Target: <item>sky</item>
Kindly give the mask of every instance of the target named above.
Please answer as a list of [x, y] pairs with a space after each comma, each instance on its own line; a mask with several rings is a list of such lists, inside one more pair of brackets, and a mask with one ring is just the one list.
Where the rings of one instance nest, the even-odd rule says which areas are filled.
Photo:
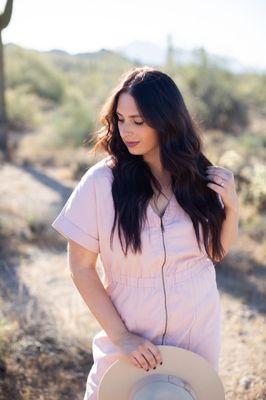
[[[134, 41], [149, 41], [165, 48], [167, 41], [167, 35], [171, 34], [173, 46], [189, 50], [201, 46], [211, 53], [234, 58], [245, 66], [266, 70], [266, 0], [164, 0], [164, 2], [153, 0], [40, 0], [14, 0], [14, 8], [11, 23], [2, 33], [4, 45], [11, 42], [27, 48], [42, 50], [61, 49], [73, 54], [81, 52], [90, 52], [97, 51], [103, 48], [111, 50], [121, 46], [127, 45]], [[0, 0], [0, 11], [3, 10], [6, 0]]]

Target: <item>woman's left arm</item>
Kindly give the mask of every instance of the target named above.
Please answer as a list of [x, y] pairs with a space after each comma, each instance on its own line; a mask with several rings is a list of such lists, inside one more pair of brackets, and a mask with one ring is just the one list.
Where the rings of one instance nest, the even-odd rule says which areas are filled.
[[239, 210], [238, 198], [236, 193], [234, 177], [233, 172], [225, 168], [216, 166], [210, 166], [206, 168], [207, 179], [208, 178], [212, 181], [206, 184], [212, 189], [220, 195], [223, 203], [226, 216], [226, 218], [223, 223], [221, 233], [221, 242], [226, 254], [229, 250], [236, 240], [238, 236]]

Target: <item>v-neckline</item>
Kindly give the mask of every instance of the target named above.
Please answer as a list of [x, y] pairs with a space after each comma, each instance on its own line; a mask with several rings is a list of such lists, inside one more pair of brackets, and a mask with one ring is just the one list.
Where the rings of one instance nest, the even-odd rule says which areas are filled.
[[152, 211], [155, 216], [160, 219], [164, 217], [167, 213], [169, 209], [170, 205], [170, 203], [171, 203], [174, 196], [174, 192], [172, 192], [172, 194], [162, 214], [160, 215], [155, 211], [151, 204], [151, 201], [149, 201], [148, 205]]

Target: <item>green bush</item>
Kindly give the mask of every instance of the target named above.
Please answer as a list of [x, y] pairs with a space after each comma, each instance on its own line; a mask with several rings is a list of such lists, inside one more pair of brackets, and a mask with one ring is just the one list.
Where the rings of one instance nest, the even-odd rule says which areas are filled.
[[265, 185], [266, 177], [266, 166], [258, 162], [254, 164], [250, 165], [246, 165], [241, 171], [241, 175], [246, 178], [247, 184], [243, 191], [244, 195], [244, 199], [246, 203], [252, 203], [256, 207], [259, 212], [265, 212], [266, 204], [266, 189]]
[[7, 88], [6, 93], [7, 112], [10, 128], [16, 130], [30, 130], [38, 128], [42, 124], [44, 119], [41, 110], [41, 104], [40, 100], [36, 94], [30, 92], [30, 88], [26, 85], [22, 85], [15, 88]]
[[54, 123], [56, 134], [55, 146], [62, 146], [69, 145], [75, 147], [81, 147], [84, 137], [88, 137], [89, 133], [94, 129], [95, 121], [93, 117], [93, 110], [89, 101], [83, 96], [82, 92], [78, 88], [70, 87], [67, 91], [65, 101], [59, 109], [57, 114], [54, 119]]
[[186, 93], [190, 99], [188, 103], [192, 105], [194, 111], [207, 129], [219, 129], [228, 132], [237, 132], [248, 125], [248, 121], [247, 104], [239, 92], [238, 87], [238, 82], [235, 75], [227, 70], [211, 61], [205, 52], [201, 52], [198, 56], [197, 62], [179, 68], [176, 74], [175, 81], [179, 82], [183, 80], [186, 82], [181, 86], [186, 89]]
[[13, 89], [21, 85], [27, 85], [30, 91], [36, 95], [53, 101], [60, 104], [64, 94], [64, 87], [65, 83], [63, 77], [57, 69], [44, 54], [41, 54], [36, 51], [28, 50], [26, 51], [18, 47], [10, 49], [7, 53], [6, 62], [6, 67], [7, 87]]
[[243, 73], [237, 77], [238, 85], [238, 90], [241, 97], [246, 103], [250, 107], [254, 107], [263, 114], [266, 115], [266, 73], [257, 74], [253, 73]]

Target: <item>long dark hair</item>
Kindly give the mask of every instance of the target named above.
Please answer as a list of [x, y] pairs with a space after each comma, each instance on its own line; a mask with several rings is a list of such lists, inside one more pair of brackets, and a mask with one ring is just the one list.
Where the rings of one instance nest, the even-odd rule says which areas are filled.
[[202, 153], [201, 129], [199, 123], [190, 116], [182, 96], [174, 81], [166, 74], [151, 67], [146, 66], [134, 68], [122, 75], [121, 79], [102, 108], [99, 119], [103, 127], [97, 131], [95, 136], [85, 142], [92, 141], [94, 145], [92, 151], [103, 150], [111, 155], [113, 176], [112, 193], [115, 211], [115, 216], [111, 234], [112, 238], [117, 220], [119, 237], [122, 248], [121, 229], [123, 230], [126, 246], [126, 255], [130, 244], [134, 252], [141, 251], [140, 233], [146, 216], [147, 205], [153, 194], [152, 183], [161, 192], [161, 185], [154, 176], [149, 166], [143, 159], [142, 155], [134, 155], [130, 153], [121, 138], [119, 131], [116, 110], [120, 94], [125, 92], [133, 96], [138, 108], [146, 123], [158, 132], [162, 166], [170, 172], [172, 180], [172, 189], [179, 204], [190, 217], [193, 225], [199, 249], [200, 245], [199, 222], [202, 226], [203, 240], [206, 252], [213, 261], [218, 261], [225, 255], [220, 239], [220, 235], [225, 213], [216, 193], [206, 185], [207, 179], [204, 174], [206, 167], [213, 164]]

